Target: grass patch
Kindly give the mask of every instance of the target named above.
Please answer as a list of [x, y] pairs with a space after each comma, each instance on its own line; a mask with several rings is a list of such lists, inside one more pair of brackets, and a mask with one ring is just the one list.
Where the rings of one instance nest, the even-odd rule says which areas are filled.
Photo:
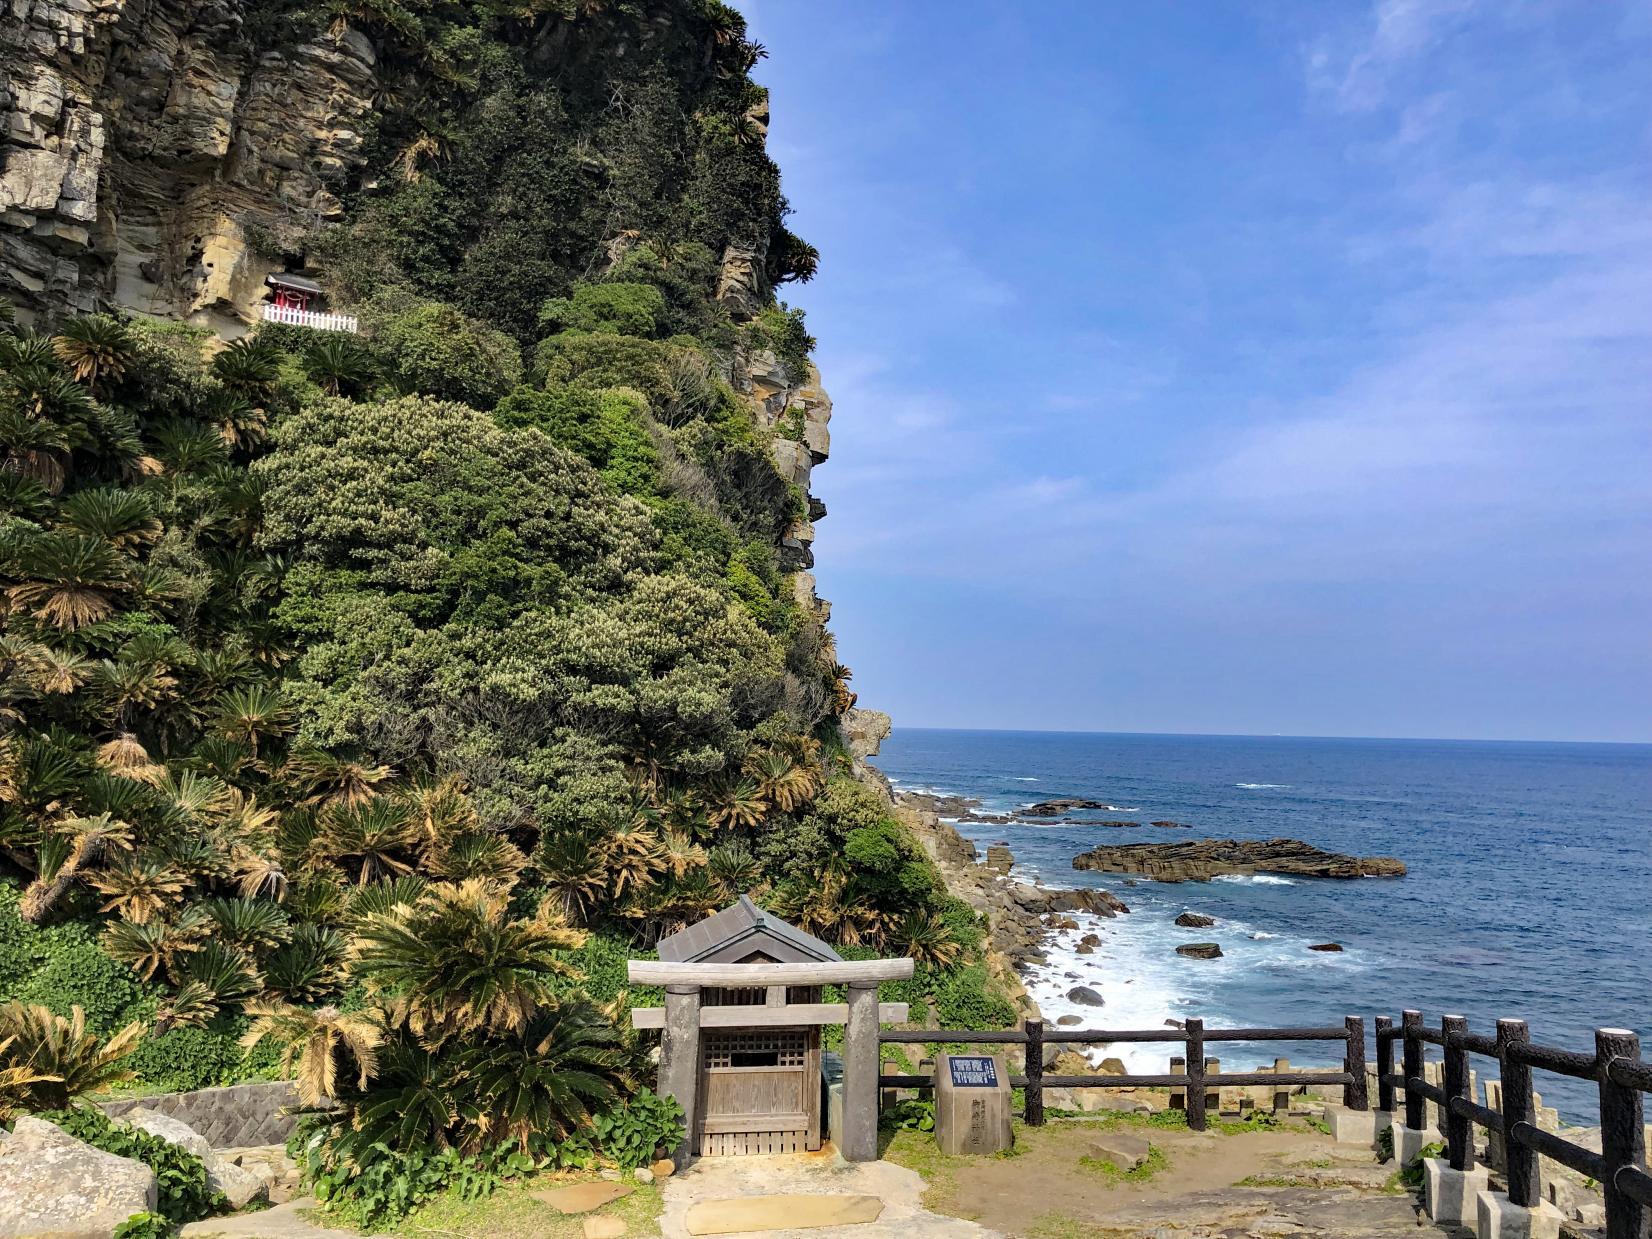
[[[385, 1232], [421, 1239], [430, 1236], [448, 1239], [582, 1239], [583, 1217], [594, 1215], [564, 1216], [529, 1194], [582, 1181], [591, 1176], [540, 1176], [504, 1185], [484, 1200], [464, 1201], [453, 1191], [436, 1197]], [[657, 1220], [663, 1208], [657, 1184], [627, 1184], [636, 1188], [631, 1194], [602, 1208], [599, 1213], [618, 1217], [626, 1221], [628, 1237], [659, 1235]], [[339, 1223], [323, 1213], [318, 1219], [335, 1228]]]
[[1147, 1156], [1139, 1166], [1127, 1171], [1110, 1160], [1086, 1155], [1079, 1158], [1078, 1165], [1083, 1169], [1098, 1175], [1113, 1184], [1146, 1182], [1168, 1167], [1168, 1160], [1160, 1149], [1150, 1146]]
[[1035, 1219], [1027, 1232], [1029, 1239], [1088, 1239], [1096, 1233], [1092, 1224], [1058, 1213], [1046, 1213]]

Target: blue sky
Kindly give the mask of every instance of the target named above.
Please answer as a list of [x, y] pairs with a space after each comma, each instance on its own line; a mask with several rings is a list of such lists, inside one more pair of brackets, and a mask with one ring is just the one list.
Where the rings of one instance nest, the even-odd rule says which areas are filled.
[[817, 575], [862, 700], [908, 725], [1201, 732], [1652, 740], [1652, 52], [1652, 5], [1614, 1], [1380, 0], [1376, 3], [1020, 3], [744, 0], [774, 107], [770, 138], [801, 233], [823, 251], [820, 277], [785, 294], [806, 308], [834, 409], [832, 460], [814, 475], [831, 515], [818, 526]]

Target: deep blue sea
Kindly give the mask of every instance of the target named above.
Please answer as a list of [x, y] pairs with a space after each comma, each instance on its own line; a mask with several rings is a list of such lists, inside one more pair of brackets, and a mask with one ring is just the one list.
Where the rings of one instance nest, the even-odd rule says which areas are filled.
[[[900, 788], [972, 795], [999, 812], [1051, 797], [1087, 797], [1116, 807], [1081, 817], [1185, 821], [1194, 830], [960, 824], [976, 843], [1008, 842], [1021, 873], [1055, 885], [1105, 885], [1132, 906], [1131, 915], [1085, 925], [1104, 939], [1094, 956], [1072, 954], [1078, 934], [1064, 934], [1047, 968], [1029, 982], [1049, 1021], [1071, 1011], [1093, 1026], [1151, 1029], [1170, 1019], [1202, 1014], [1208, 1025], [1318, 1025], [1419, 1006], [1432, 1024], [1442, 1012], [1466, 1014], [1475, 1030], [1490, 1033], [1498, 1016], [1525, 1017], [1536, 1041], [1585, 1052], [1596, 1027], [1625, 1026], [1652, 1040], [1652, 748], [1632, 745], [965, 731], [898, 728], [874, 761]], [[1092, 845], [1211, 837], [1266, 838], [1294, 837], [1340, 853], [1398, 856], [1410, 867], [1406, 878], [1345, 881], [1256, 877], [1168, 885], [1071, 869], [1071, 858]], [[1574, 1121], [1594, 1121], [1593, 1087], [1539, 1072], [1538, 1089]], [[1064, 992], [1080, 982], [1099, 988], [1108, 1002], [1103, 1013], [1065, 1003]], [[1206, 962], [1175, 956], [1176, 943], [1217, 940], [1225, 958]], [[1215, 929], [1180, 929], [1170, 923], [1185, 908], [1218, 917]], [[1237, 1069], [1272, 1060], [1270, 1050], [1231, 1052]], [[1145, 1050], [1125, 1060], [1162, 1071], [1162, 1051]], [[1304, 1045], [1291, 1047], [1293, 1062], [1330, 1061]], [[1342, 954], [1310, 952], [1308, 943], [1343, 943]]]

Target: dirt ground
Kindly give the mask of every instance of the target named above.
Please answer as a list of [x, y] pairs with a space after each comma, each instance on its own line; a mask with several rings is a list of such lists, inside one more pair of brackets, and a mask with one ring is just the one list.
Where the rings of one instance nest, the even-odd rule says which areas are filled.
[[[888, 1140], [884, 1156], [921, 1173], [930, 1187], [923, 1201], [929, 1208], [1027, 1239], [1168, 1234], [1377, 1236], [1438, 1231], [1423, 1218], [1415, 1200], [1369, 1150], [1337, 1145], [1302, 1119], [1287, 1119], [1276, 1129], [1222, 1121], [1200, 1134], [1149, 1115], [1116, 1114], [1087, 1119], [1053, 1119], [1041, 1129], [1017, 1125], [1014, 1154], [977, 1158], [940, 1155], [931, 1134], [901, 1131]], [[1154, 1152], [1148, 1164], [1128, 1175], [1089, 1154], [1099, 1134], [1121, 1128], [1145, 1137]]]

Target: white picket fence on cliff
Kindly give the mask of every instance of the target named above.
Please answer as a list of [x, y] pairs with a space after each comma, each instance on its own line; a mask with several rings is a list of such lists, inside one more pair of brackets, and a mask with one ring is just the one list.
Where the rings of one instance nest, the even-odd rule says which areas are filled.
[[358, 321], [355, 316], [333, 313], [300, 310], [289, 307], [280, 307], [270, 303], [264, 303], [262, 316], [265, 321], [324, 330], [333, 330], [354, 333], [358, 331]]

